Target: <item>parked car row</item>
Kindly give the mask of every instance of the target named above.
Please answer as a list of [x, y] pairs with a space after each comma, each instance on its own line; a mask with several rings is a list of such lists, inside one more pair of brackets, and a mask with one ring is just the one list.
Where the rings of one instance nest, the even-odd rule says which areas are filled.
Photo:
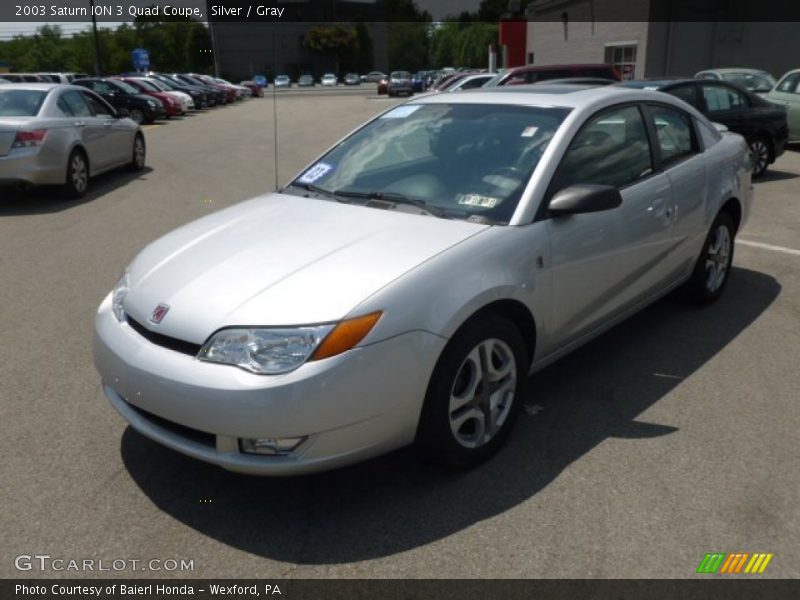
[[314, 87], [318, 84], [324, 87], [334, 87], [342, 84], [346, 86], [360, 86], [364, 78], [355, 73], [347, 73], [341, 79], [334, 73], [326, 73], [321, 76], [318, 83], [311, 74], [306, 73], [299, 76], [294, 83], [290, 76], [285, 74], [280, 74], [275, 77], [273, 84], [276, 88], [291, 88], [294, 84], [298, 87]]

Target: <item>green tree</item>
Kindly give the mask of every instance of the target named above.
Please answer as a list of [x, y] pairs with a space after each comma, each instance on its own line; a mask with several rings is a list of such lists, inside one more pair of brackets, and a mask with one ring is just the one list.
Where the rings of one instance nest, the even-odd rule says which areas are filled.
[[310, 28], [306, 33], [303, 40], [303, 47], [316, 53], [334, 57], [336, 64], [335, 70], [339, 71], [339, 66], [342, 61], [351, 61], [358, 51], [358, 38], [354, 27], [337, 24], [332, 25], [321, 25]]

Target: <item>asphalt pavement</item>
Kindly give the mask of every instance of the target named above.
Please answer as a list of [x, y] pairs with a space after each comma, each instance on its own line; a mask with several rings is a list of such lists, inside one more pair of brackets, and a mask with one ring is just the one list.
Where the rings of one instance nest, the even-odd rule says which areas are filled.
[[[775, 554], [763, 577], [800, 577], [800, 394], [800, 152], [790, 149], [758, 184], [752, 216], [737, 244], [732, 278], [722, 300], [714, 306], [696, 309], [669, 296], [533, 378], [524, 413], [507, 446], [495, 459], [470, 472], [451, 472], [419, 463], [405, 451], [335, 472], [290, 479], [258, 479], [231, 474], [160, 447], [127, 427], [103, 396], [91, 358], [93, 312], [135, 254], [154, 238], [199, 217], [276, 187], [272, 95], [147, 127], [148, 167], [143, 173], [113, 172], [93, 180], [90, 195], [78, 202], [61, 199], [54, 190], [0, 191], [0, 437], [1, 467], [0, 577], [133, 576], [204, 577], [548, 577], [691, 578], [706, 552], [767, 552]], [[370, 88], [278, 95], [278, 181], [284, 183], [352, 128], [399, 101], [376, 97]], [[14, 557], [38, 553], [68, 560], [193, 560], [193, 571], [173, 572], [127, 569], [120, 572], [17, 571]]]

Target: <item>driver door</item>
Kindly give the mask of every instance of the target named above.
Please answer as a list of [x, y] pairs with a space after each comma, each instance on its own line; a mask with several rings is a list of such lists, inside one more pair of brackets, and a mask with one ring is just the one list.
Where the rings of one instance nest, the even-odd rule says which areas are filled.
[[589, 119], [572, 141], [559, 166], [545, 200], [560, 190], [578, 183], [613, 185], [621, 191], [622, 204], [614, 209], [599, 212], [545, 217], [551, 243], [553, 295], [551, 321], [551, 332], [558, 345], [574, 340], [653, 294], [662, 287], [668, 276], [668, 257], [670, 253], [673, 204], [669, 180], [665, 174], [654, 172], [654, 159], [645, 119], [640, 106], [629, 104], [604, 110]]

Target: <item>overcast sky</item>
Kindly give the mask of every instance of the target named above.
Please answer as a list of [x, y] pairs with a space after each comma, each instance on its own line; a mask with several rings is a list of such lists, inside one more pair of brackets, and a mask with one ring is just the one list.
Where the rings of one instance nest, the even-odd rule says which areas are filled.
[[[476, 10], [481, 0], [416, 0], [418, 6], [432, 14], [435, 20], [443, 18], [448, 15], [456, 15], [463, 11], [469, 11]], [[9, 39], [15, 35], [32, 33], [46, 22], [0, 21], [0, 40]], [[69, 34], [86, 29], [90, 23], [72, 22], [58, 23], [65, 33]], [[48, 8], [52, 4], [59, 6], [88, 6], [88, 0], [50, 0], [45, 3]], [[205, 0], [174, 0], [169, 3], [175, 6], [205, 6]], [[153, 0], [119, 0], [124, 6], [135, 5], [147, 6], [153, 3]], [[113, 22], [105, 23], [99, 22], [99, 26], [118, 26], [121, 22]], [[114, 0], [105, 1], [95, 0], [99, 4], [113, 4]], [[370, 2], [371, 0], [349, 0]], [[0, 0], [3, 3], [11, 0]], [[263, 4], [270, 4], [268, 1]], [[163, 4], [163, 0], [158, 3]]]

